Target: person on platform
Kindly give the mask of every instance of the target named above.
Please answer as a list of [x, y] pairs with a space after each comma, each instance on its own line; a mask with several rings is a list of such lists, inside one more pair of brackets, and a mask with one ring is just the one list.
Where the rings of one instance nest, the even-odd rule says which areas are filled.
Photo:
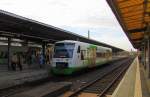
[[16, 66], [18, 61], [17, 56], [17, 54], [15, 52], [12, 56], [11, 60], [11, 64], [12, 70], [16, 71]]
[[42, 66], [44, 63], [44, 58], [42, 52], [40, 55], [39, 61], [40, 59], [40, 68], [42, 68]]

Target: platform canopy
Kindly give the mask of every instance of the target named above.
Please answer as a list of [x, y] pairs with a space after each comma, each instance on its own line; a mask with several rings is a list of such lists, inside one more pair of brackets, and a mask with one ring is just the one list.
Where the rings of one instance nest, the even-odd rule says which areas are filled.
[[39, 42], [44, 42], [53, 43], [57, 41], [66, 40], [76, 40], [93, 44], [98, 45], [99, 45], [112, 48], [113, 51], [115, 52], [119, 51], [123, 51], [123, 50], [117, 47], [112, 46], [101, 42], [99, 42], [95, 40], [89, 39], [85, 37], [79, 35], [56, 27], [46, 24], [30, 19], [20, 16], [17, 15], [12, 13], [1, 10], [0, 11], [0, 36], [4, 36], [9, 37], [22, 39], [23, 40]]
[[126, 34], [134, 47], [136, 48], [140, 48], [143, 42], [147, 35], [147, 30], [150, 25], [150, 0], [107, 0], [107, 1], [115, 15], [123, 29]]

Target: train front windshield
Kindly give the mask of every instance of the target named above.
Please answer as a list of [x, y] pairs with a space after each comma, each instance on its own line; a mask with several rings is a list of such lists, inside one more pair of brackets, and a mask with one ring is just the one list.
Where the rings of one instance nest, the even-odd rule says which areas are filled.
[[54, 54], [54, 58], [72, 58], [73, 56], [73, 52], [75, 47], [75, 43], [57, 43], [56, 45], [55, 43]]

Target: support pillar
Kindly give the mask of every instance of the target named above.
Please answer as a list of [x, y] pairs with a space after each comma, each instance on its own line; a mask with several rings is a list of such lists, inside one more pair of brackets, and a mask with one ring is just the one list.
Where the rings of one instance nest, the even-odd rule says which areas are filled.
[[148, 77], [150, 78], [150, 38], [149, 36], [148, 43], [148, 63], [149, 69], [149, 73]]
[[12, 38], [8, 37], [8, 49], [7, 47], [8, 55], [8, 64], [7, 62], [8, 66], [8, 70], [10, 70], [11, 60], [11, 48], [10, 50], [11, 44], [11, 39]]
[[144, 68], [147, 69], [146, 62], [146, 44], [144, 42], [144, 47], [143, 51], [144, 55], [143, 64], [144, 62]]
[[143, 45], [142, 52], [143, 53], [142, 60], [142, 64], [144, 65], [144, 69], [146, 69], [145, 62], [145, 45]]
[[46, 59], [45, 53], [46, 45], [45, 41], [43, 44], [42, 42], [42, 48], [43, 60], [43, 64], [47, 63], [44, 61], [46, 61], [45, 57]]
[[23, 41], [22, 46], [26, 46], [24, 47], [28, 46], [28, 40], [23, 40], [24, 42]]
[[147, 66], [148, 72], [148, 78], [150, 78], [150, 22], [147, 27], [146, 33], [147, 45], [147, 64], [148, 68]]

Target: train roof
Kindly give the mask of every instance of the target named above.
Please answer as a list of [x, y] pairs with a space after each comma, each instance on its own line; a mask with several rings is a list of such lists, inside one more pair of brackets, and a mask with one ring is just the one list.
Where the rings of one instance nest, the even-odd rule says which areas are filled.
[[[61, 40], [63, 41], [54, 42], [56, 43], [69, 42], [76, 43], [81, 41], [68, 40]], [[82, 41], [82, 43], [83, 43], [83, 42]]]
[[[91, 44], [89, 43], [83, 42], [71, 40], [62, 40], [64, 41], [59, 41], [54, 43], [61, 43], [66, 42], [71, 43], [69, 42], [74, 43], [79, 43], [83, 44], [81, 43], [87, 44]], [[93, 44], [90, 45], [101, 47], [103, 49], [113, 50], [110, 48], [106, 47]]]

